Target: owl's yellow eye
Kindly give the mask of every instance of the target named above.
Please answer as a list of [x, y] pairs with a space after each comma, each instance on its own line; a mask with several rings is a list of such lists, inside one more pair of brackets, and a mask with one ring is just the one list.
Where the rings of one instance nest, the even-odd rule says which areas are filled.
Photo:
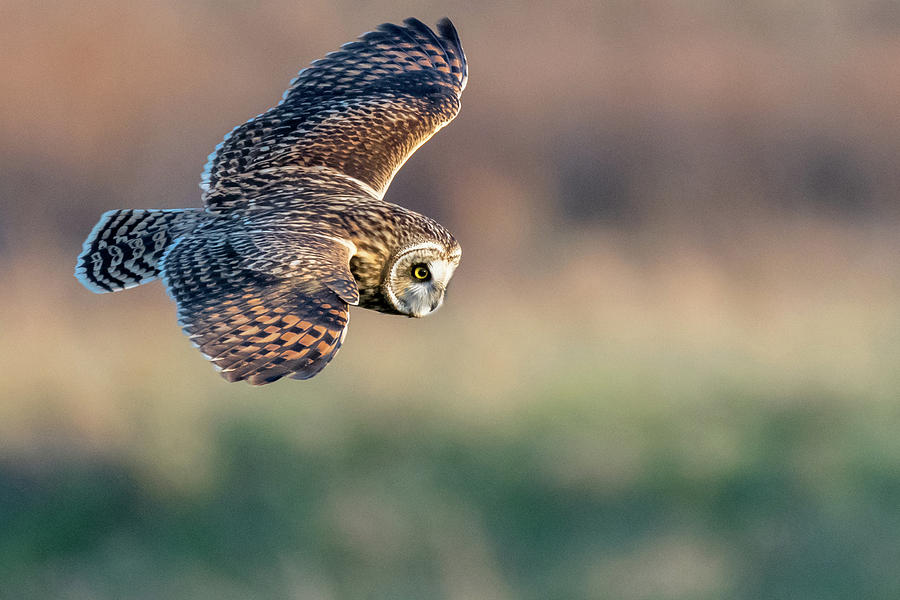
[[417, 264], [412, 267], [411, 272], [414, 278], [421, 281], [425, 281], [430, 279], [430, 272], [428, 268], [423, 264]]

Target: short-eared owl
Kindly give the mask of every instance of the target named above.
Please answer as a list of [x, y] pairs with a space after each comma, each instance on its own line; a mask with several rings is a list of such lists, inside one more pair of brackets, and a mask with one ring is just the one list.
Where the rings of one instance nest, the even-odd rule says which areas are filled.
[[115, 210], [104, 213], [85, 242], [74, 273], [84, 286], [97, 293], [118, 291], [161, 278], [177, 306], [178, 319], [186, 334], [227, 380], [264, 384], [286, 376], [302, 379], [313, 377], [335, 356], [346, 334], [350, 304], [386, 313], [422, 317], [438, 308], [462, 253], [459, 244], [447, 230], [432, 219], [382, 200], [393, 176], [415, 150], [456, 116], [467, 77], [466, 59], [455, 28], [447, 18], [437, 24], [437, 34], [417, 19], [406, 19], [403, 26], [384, 24], [299, 72], [278, 105], [233, 130], [210, 156], [201, 184], [204, 207], [173, 210]]

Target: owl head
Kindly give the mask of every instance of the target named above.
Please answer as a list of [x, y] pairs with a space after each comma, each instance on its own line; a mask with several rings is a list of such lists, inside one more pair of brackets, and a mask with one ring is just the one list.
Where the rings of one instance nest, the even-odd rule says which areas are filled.
[[448, 247], [438, 242], [424, 242], [405, 247], [395, 254], [389, 265], [383, 284], [384, 294], [392, 306], [400, 313], [412, 317], [424, 317], [439, 308], [443, 301], [447, 285], [460, 261], [461, 250], [458, 244]]

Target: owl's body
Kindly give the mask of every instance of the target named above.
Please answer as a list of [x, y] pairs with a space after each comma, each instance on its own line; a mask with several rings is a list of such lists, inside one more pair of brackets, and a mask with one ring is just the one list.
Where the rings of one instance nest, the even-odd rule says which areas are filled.
[[346, 334], [350, 304], [387, 313], [421, 317], [437, 309], [460, 257], [460, 246], [446, 229], [429, 218], [381, 199], [394, 175], [413, 151], [455, 116], [466, 80], [465, 57], [453, 26], [447, 19], [438, 24], [439, 37], [420, 21], [408, 19], [404, 26], [384, 25], [299, 73], [279, 105], [234, 130], [211, 156], [202, 181], [204, 208], [175, 210], [118, 210], [105, 213], [86, 241], [75, 272], [81, 283], [95, 292], [117, 291], [161, 278], [178, 307], [179, 322], [193, 342], [229, 381], [245, 380], [260, 385], [287, 375], [305, 379], [318, 373], [337, 352]]

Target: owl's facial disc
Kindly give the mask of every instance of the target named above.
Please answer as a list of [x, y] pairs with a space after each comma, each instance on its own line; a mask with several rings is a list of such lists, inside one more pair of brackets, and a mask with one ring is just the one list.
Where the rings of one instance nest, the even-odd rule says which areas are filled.
[[422, 317], [438, 309], [442, 303], [447, 285], [459, 262], [460, 256], [459, 247], [449, 250], [438, 243], [428, 242], [406, 247], [395, 258], [384, 284], [385, 294], [389, 301], [398, 312], [413, 317]]

